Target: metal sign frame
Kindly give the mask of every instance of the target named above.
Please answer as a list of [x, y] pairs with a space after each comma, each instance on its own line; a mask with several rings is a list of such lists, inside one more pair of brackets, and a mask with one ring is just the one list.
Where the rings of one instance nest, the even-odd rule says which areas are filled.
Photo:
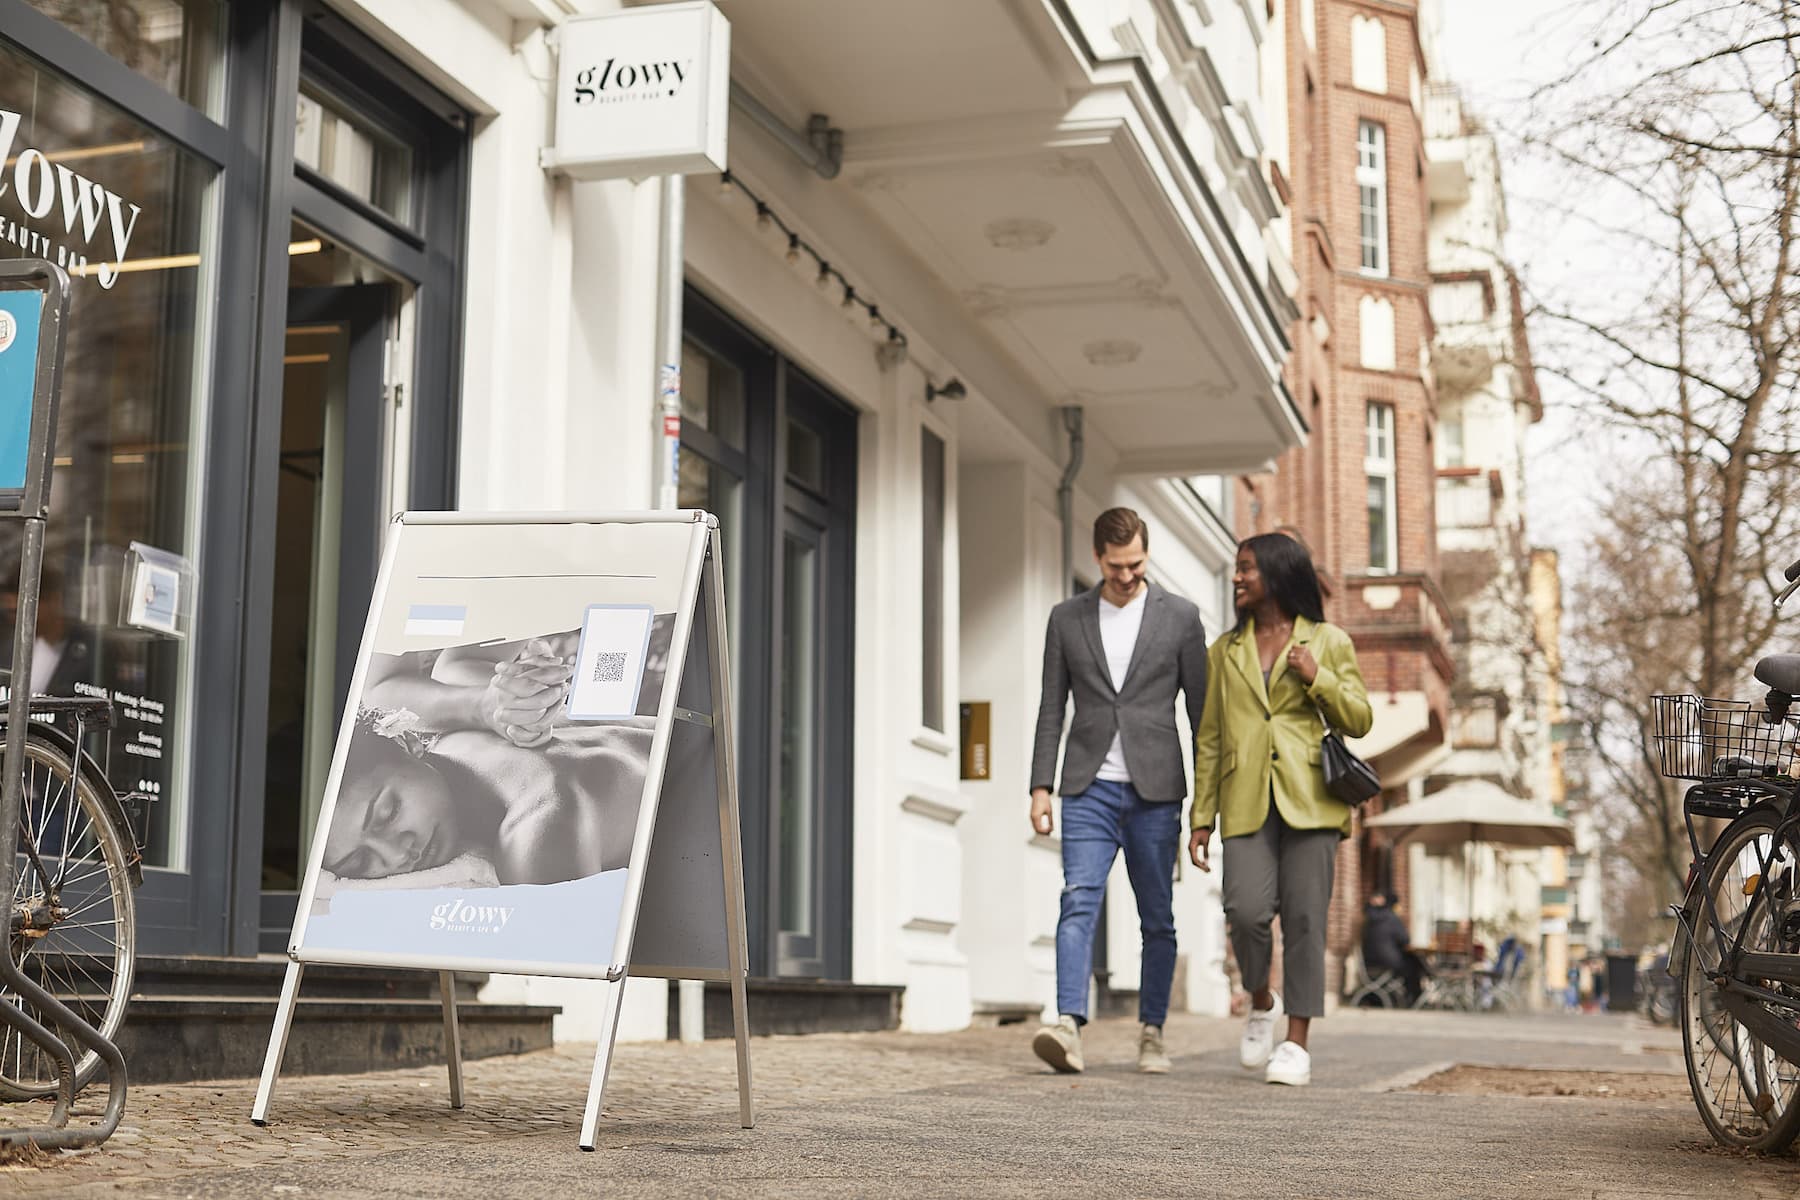
[[[453, 971], [461, 969], [598, 980], [601, 984], [601, 1030], [580, 1136], [581, 1149], [593, 1150], [627, 976], [728, 981], [732, 997], [742, 1125], [753, 1128], [746, 993], [747, 942], [736, 780], [733, 712], [718, 520], [702, 511], [614, 513], [404, 513], [397, 517], [382, 562], [350, 694], [361, 696], [395, 565], [401, 526], [650, 524], [687, 525], [690, 530], [668, 656], [611, 959], [588, 970], [563, 962], [524, 962], [441, 955], [308, 948], [303, 937], [322, 861], [331, 804], [322, 809], [296, 918], [288, 966], [251, 1118], [258, 1126], [266, 1123], [305, 967], [309, 962], [437, 971], [441, 985], [451, 1106], [462, 1108], [463, 1093]], [[670, 744], [677, 721], [703, 734], [714, 764], [716, 813], [672, 812], [666, 825], [658, 819], [669, 808], [662, 794]], [[656, 926], [646, 944], [638, 944], [640, 910], [646, 889], [704, 895], [722, 901], [708, 950], [672, 945]], [[346, 757], [340, 744], [327, 784], [327, 797], [336, 797]], [[695, 631], [704, 644], [704, 672], [688, 670]], [[701, 838], [697, 852], [688, 852], [693, 837]], [[659, 856], [657, 846], [674, 847]]]

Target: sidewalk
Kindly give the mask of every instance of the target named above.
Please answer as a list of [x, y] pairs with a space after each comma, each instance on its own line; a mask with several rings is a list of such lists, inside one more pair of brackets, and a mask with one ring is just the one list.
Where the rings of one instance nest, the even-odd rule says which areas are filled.
[[[282, 1080], [267, 1129], [249, 1124], [253, 1080], [133, 1088], [123, 1129], [104, 1148], [35, 1165], [0, 1167], [0, 1193], [10, 1197], [416, 1196], [496, 1198], [591, 1193], [606, 1185], [638, 1195], [937, 1195], [1270, 1196], [1791, 1197], [1800, 1192], [1800, 1160], [1751, 1158], [1714, 1150], [1686, 1095], [1677, 1035], [1623, 1017], [1344, 1012], [1316, 1026], [1314, 1086], [1275, 1089], [1235, 1065], [1236, 1022], [1178, 1017], [1168, 1031], [1176, 1071], [1162, 1078], [1134, 1073], [1135, 1025], [1112, 1020], [1088, 1027], [1086, 1075], [1052, 1076], [1031, 1058], [1020, 1026], [943, 1035], [870, 1034], [758, 1039], [752, 1044], [758, 1128], [739, 1129], [731, 1044], [623, 1044], [616, 1052], [597, 1154], [575, 1147], [592, 1048], [574, 1047], [466, 1065], [466, 1110], [450, 1111], [441, 1069]], [[1455, 1063], [1505, 1069], [1443, 1075]], [[1491, 1094], [1550, 1087], [1577, 1095]]]

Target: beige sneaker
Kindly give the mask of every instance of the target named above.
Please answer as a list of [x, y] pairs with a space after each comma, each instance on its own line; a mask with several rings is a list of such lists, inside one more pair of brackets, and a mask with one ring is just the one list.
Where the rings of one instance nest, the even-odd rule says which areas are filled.
[[1043, 1027], [1035, 1036], [1032, 1045], [1033, 1052], [1057, 1071], [1063, 1073], [1079, 1073], [1085, 1068], [1081, 1053], [1079, 1027], [1074, 1017], [1065, 1014], [1060, 1016], [1056, 1024]]
[[1165, 1074], [1171, 1070], [1171, 1062], [1164, 1048], [1162, 1027], [1145, 1024], [1141, 1028], [1138, 1046], [1138, 1069], [1140, 1073], [1157, 1074]]

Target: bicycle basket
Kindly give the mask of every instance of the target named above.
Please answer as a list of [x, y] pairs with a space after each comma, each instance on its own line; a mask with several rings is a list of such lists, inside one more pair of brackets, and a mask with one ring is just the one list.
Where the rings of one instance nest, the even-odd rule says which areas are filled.
[[1770, 725], [1766, 708], [1761, 702], [1716, 699], [1690, 695], [1657, 695], [1652, 697], [1653, 735], [1658, 750], [1660, 770], [1665, 777], [1697, 781], [1786, 775], [1800, 750], [1800, 735], [1795, 724], [1800, 718], [1788, 717]]

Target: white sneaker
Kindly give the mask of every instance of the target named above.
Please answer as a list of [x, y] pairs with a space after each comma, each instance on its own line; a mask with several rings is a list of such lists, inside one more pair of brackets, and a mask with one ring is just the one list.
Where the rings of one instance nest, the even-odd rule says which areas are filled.
[[1277, 1047], [1269, 1058], [1265, 1074], [1265, 1082], [1293, 1086], [1306, 1086], [1310, 1084], [1310, 1053], [1292, 1041], [1284, 1041]]
[[1240, 1065], [1247, 1070], [1254, 1070], [1263, 1066], [1269, 1061], [1274, 1043], [1273, 1033], [1276, 1020], [1284, 1013], [1279, 993], [1272, 993], [1272, 1007], [1267, 1010], [1251, 1009], [1243, 1037], [1240, 1043]]

